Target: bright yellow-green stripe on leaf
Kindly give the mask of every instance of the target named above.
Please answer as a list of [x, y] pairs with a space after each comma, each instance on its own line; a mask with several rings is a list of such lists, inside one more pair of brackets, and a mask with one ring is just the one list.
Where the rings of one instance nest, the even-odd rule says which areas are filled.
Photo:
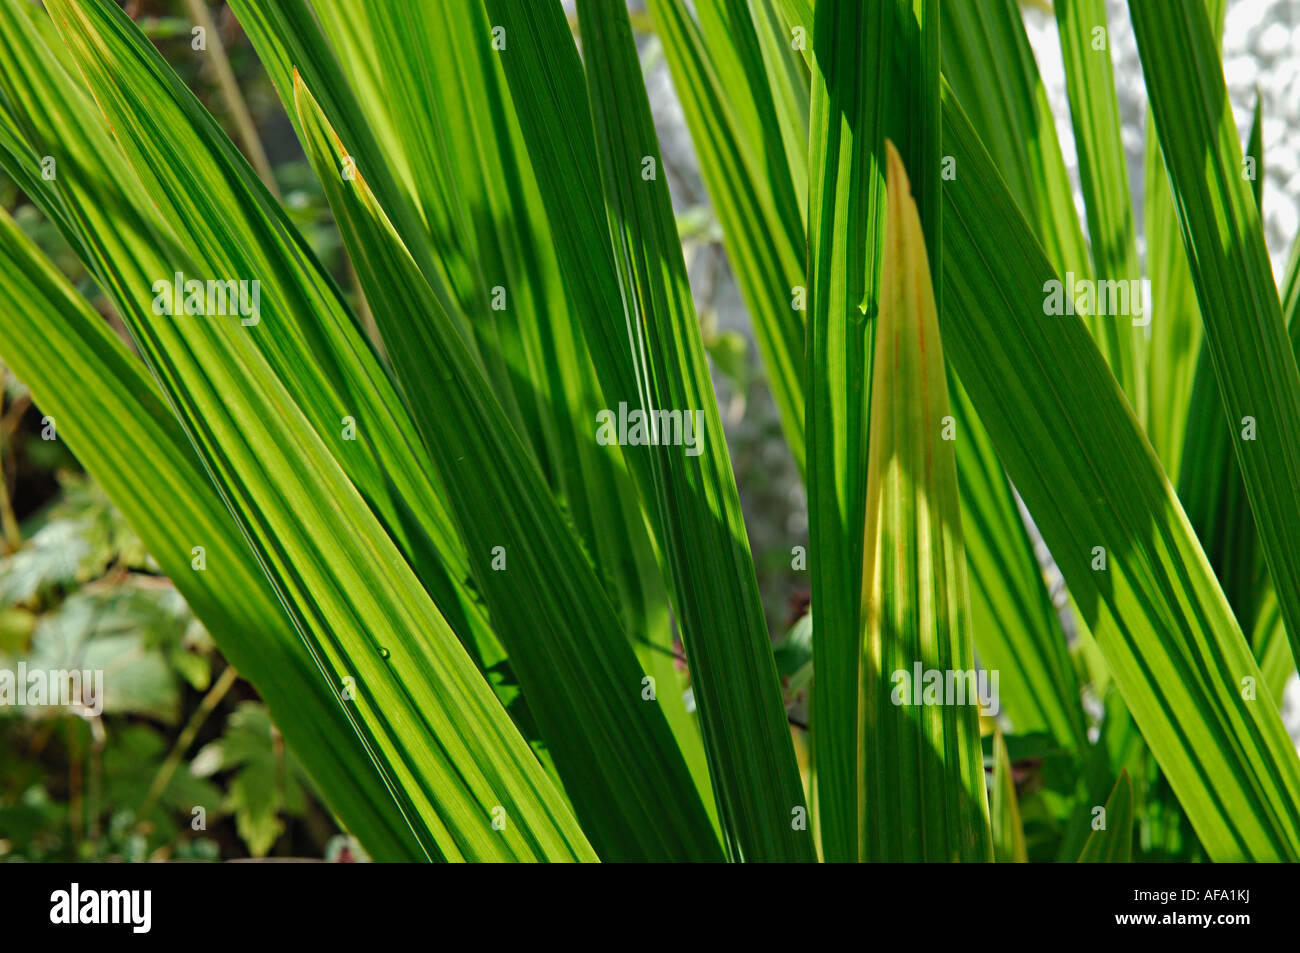
[[1027, 863], [1026, 846], [1011, 760], [1001, 730], [994, 734], [994, 770], [990, 801], [990, 814], [994, 855], [997, 862]]
[[[875, 341], [862, 591], [864, 630], [859, 750], [862, 777], [859, 824], [860, 859], [883, 861], [985, 861], [993, 857], [977, 713], [978, 697], [969, 697], [975, 681], [955, 457], [944, 431], [950, 412], [937, 316], [920, 220], [900, 156], [886, 143], [888, 200], [881, 307]], [[937, 705], [914, 679], [917, 664], [926, 675], [936, 671], [948, 686], [965, 686], [962, 699], [945, 697]]]

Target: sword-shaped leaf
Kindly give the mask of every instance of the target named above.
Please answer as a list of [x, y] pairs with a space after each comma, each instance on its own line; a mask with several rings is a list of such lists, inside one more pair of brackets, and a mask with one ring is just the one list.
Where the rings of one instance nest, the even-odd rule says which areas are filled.
[[[402, 809], [416, 839], [429, 856], [451, 859], [591, 859], [595, 856], [566, 801], [546, 775], [384, 527], [239, 320], [226, 316], [159, 313], [154, 281], [170, 272], [248, 280], [257, 277], [206, 267], [181, 245], [170, 222], [155, 215], [148, 200], [128, 191], [106, 215], [76, 195], [67, 195], [64, 210], [92, 256], [92, 265], [128, 326], [189, 439], [300, 634]], [[170, 140], [186, 136], [186, 122], [168, 107], [175, 94], [146, 40], [115, 5], [99, 0], [54, 0], [47, 5], [85, 78], [125, 138], [127, 124]], [[256, 327], [287, 330], [286, 300], [263, 300]], [[168, 198], [182, 203], [199, 200], [199, 191], [239, 177], [234, 168], [218, 164], [218, 178]], [[329, 321], [317, 300], [298, 320]], [[140, 217], [152, 226], [152, 243], [130, 231]], [[234, 256], [245, 247], [222, 231], [229, 245], [215, 251]], [[212, 212], [228, 226], [239, 217], [228, 208]], [[401, 405], [380, 408], [400, 420]]]
[[1078, 858], [1079, 863], [1125, 863], [1131, 860], [1133, 838], [1134, 812], [1133, 789], [1126, 769], [1121, 774], [1104, 806], [1104, 826], [1094, 828]]
[[666, 426], [679, 414], [679, 447], [656, 440], [625, 455], [669, 569], [673, 606], [680, 624], [723, 831], [733, 858], [808, 861], [815, 856], [801, 787], [733, 475], [688, 286], [657, 141], [626, 12], [616, 4], [591, 4], [581, 19], [588, 70], [579, 56], [559, 2], [523, 3], [488, 1], [490, 16], [508, 35], [509, 51], [502, 59], [550, 221], [560, 267], [587, 340], [607, 408], [625, 406]]
[[342, 174], [348, 152], [300, 81], [296, 97], [300, 123], [310, 156], [375, 313], [420, 431], [433, 455], [499, 635], [566, 788], [592, 840], [606, 859], [720, 859], [708, 818], [666, 722], [614, 608], [537, 468], [419, 269], [365, 183], [364, 173]]
[[949, 410], [944, 359], [924, 238], [901, 158], [888, 141], [888, 204], [880, 310], [875, 337], [863, 565], [862, 611], [865, 633], [861, 666], [859, 858], [876, 861], [985, 861], [993, 858], [977, 710], [980, 702], [969, 628], [967, 584], [954, 451], [943, 430]]
[[[57, 432], [112, 500], [210, 632], [226, 659], [260, 692], [290, 748], [310, 774], [325, 801], [376, 860], [417, 860], [422, 852], [339, 702], [284, 612], [158, 388], [141, 363], [4, 213], [0, 213], [0, 290], [10, 307], [0, 326], [0, 359], [30, 387], [40, 410], [57, 422]], [[200, 544], [214, 571], [194, 571], [194, 547]]]
[[1212, 859], [1293, 858], [1300, 855], [1300, 762], [1261, 682], [1258, 668], [1163, 471], [1081, 321], [1074, 316], [1044, 317], [1044, 283], [1058, 277], [950, 91], [944, 88], [944, 148], [955, 155], [966, 181], [945, 188], [943, 343], [1086, 620], [1132, 715]]
[[1027, 863], [1027, 851], [1017, 796], [1012, 764], [1003, 735], [999, 731], [994, 734], [993, 744], [994, 758], [993, 775], [990, 799], [990, 815], [994, 855], [996, 861], [1002, 863]]
[[[1259, 539], [1295, 654], [1300, 659], [1300, 376], [1284, 323], [1247, 164], [1243, 156], [1207, 11], [1200, 3], [1176, 4], [1129, 0], [1153, 116], [1159, 129], [1176, 131], [1161, 137], [1161, 146], [1204, 325], [1205, 338]], [[1224, 421], [1211, 416], [1199, 423], [1207, 427], [1221, 427]]]
[[[804, 320], [806, 305], [804, 217], [801, 204], [808, 195], [797, 190], [798, 172], [807, 180], [807, 81], [785, 93], [785, 115], [799, 115], [804, 126], [793, 131], [802, 140], [803, 158], [774, 155], [792, 131], [780, 120], [757, 72], [763, 64], [755, 61], [755, 25], [744, 21], [735, 0], [712, 0], [700, 9], [716, 27], [707, 38], [685, 4], [675, 0], [649, 0], [650, 7], [700, 163], [700, 169], [721, 226], [728, 258], [753, 321], [756, 339], [789, 446], [802, 472], [805, 465]], [[735, 37], [720, 21], [723, 8], [731, 14], [739, 32]], [[771, 156], [769, 168], [757, 167], [766, 155]], [[741, 112], [732, 106], [738, 101], [745, 107]], [[764, 20], [757, 28], [772, 26]]]
[[1140, 278], [1131, 195], [1120, 134], [1120, 119], [1104, 0], [1056, 0], [1053, 5], [1058, 26], [1087, 218], [1092, 257], [1096, 270], [1093, 280], [1118, 282], [1108, 304], [1128, 303], [1119, 313], [1103, 313], [1098, 296], [1099, 312], [1092, 325], [1103, 334], [1103, 348], [1141, 423], [1147, 420], [1146, 343], [1143, 329], [1150, 315], [1142, 315], [1142, 300], [1131, 293]]
[[858, 703], [865, 476], [868, 410], [872, 384], [871, 343], [878, 312], [885, 203], [884, 141], [894, 21], [893, 3], [862, 4], [852, 0], [827, 0], [816, 8], [813, 34], [808, 269], [809, 305], [805, 376], [811, 585], [814, 611], [813, 761], [817, 776], [819, 819], [825, 857], [841, 862], [851, 857], [865, 832], [859, 831], [855, 728], [859, 721]]

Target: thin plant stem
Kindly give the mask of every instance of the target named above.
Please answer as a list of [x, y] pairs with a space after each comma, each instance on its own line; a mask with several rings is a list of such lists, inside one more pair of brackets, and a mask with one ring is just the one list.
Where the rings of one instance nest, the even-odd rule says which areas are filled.
[[250, 162], [273, 195], [279, 200], [280, 195], [270, 163], [245, 100], [234, 75], [216, 25], [204, 0], [186, 0], [186, 6], [195, 25], [204, 29], [219, 92], [230, 114]]
[[199, 730], [212, 712], [220, 703], [238, 678], [238, 671], [232, 666], [227, 666], [197, 707], [177, 739], [154, 779], [139, 812], [138, 818], [144, 818], [153, 807], [171, 779]]

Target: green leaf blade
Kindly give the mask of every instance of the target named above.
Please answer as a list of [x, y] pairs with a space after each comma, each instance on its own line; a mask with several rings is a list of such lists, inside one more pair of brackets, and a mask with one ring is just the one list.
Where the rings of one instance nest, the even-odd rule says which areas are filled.
[[1026, 863], [1028, 859], [1026, 845], [1017, 796], [1012, 764], [1003, 735], [998, 731], [994, 737], [994, 766], [990, 807], [994, 859], [1000, 863]]
[[886, 80], [893, 21], [892, 3], [861, 4], [847, 0], [818, 4], [814, 26], [810, 134], [809, 265], [809, 307], [806, 352], [806, 427], [812, 598], [816, 618], [812, 699], [813, 751], [823, 852], [828, 861], [855, 859], [863, 832], [858, 829], [857, 727], [861, 631], [861, 595], [867, 447], [867, 410], [871, 393], [870, 348], [879, 303], [881, 256], [885, 208], [884, 147]]
[[347, 151], [300, 80], [296, 100], [310, 155], [386, 337], [417, 422], [430, 447], [466, 539], [475, 576], [493, 612], [494, 622], [572, 800], [602, 854], [610, 859], [718, 859], [709, 822], [661, 712], [645, 692], [648, 684], [616, 615], [535, 467], [459, 337], [360, 173], [349, 179], [340, 173]]
[[1078, 859], [1079, 863], [1128, 863], [1132, 858], [1134, 815], [1133, 789], [1127, 772], [1123, 770], [1104, 806], [1104, 827], [1093, 829]]
[[724, 836], [731, 857], [752, 860], [810, 860], [815, 856], [802, 791], [734, 481], [685, 278], [681, 250], [661, 169], [662, 163], [626, 15], [617, 5], [598, 4], [584, 22], [601, 31], [587, 40], [599, 69], [585, 72], [559, 3], [514, 4], [489, 1], [490, 16], [511, 37], [509, 54], [502, 59], [554, 233], [561, 270], [584, 329], [607, 409], [623, 406], [640, 411], [693, 411], [705, 440], [698, 455], [687, 455], [681, 446], [645, 446], [625, 455], [669, 570], [673, 607], [680, 622]]
[[[977, 712], [978, 698], [930, 698], [932, 674], [951, 686], [955, 675], [975, 685], [955, 455], [942, 434], [949, 407], [937, 315], [920, 223], [901, 158], [888, 141], [888, 204], [881, 303], [875, 338], [862, 595], [864, 627], [860, 728], [862, 774], [858, 828], [860, 859], [878, 861], [987, 861], [993, 857]], [[924, 674], [920, 685], [914, 675], [918, 666]]]
[[[1257, 665], [1168, 483], [1114, 380], [1078, 318], [1045, 318], [1039, 303], [1053, 266], [1021, 217], [1009, 213], [1015, 203], [952, 94], [944, 88], [944, 143], [969, 178], [961, 188], [945, 188], [944, 344], [1006, 467], [1083, 612], [1130, 711], [1212, 859], [1282, 859], [1300, 855], [1300, 763], [1272, 704], [1243, 697], [1243, 678], [1262, 681]], [[1095, 569], [1099, 546], [1106, 555], [1105, 569]], [[993, 220], [990, 209], [1009, 210]]]
[[[412, 861], [423, 856], [394, 800], [370, 767], [369, 756], [285, 615], [155, 383], [99, 317], [53, 269], [7, 215], [0, 215], [0, 288], [15, 309], [0, 327], [0, 357], [31, 389], [41, 409], [58, 422], [58, 432], [115, 503], [215, 639], [223, 654], [265, 698], [286, 741], [310, 772], [325, 800], [376, 859]], [[219, 573], [193, 571], [193, 547], [199, 543]]]
[[[1259, 538], [1296, 656], [1300, 659], [1300, 374], [1283, 319], [1252, 185], [1243, 175], [1243, 157], [1207, 12], [1199, 3], [1175, 6], [1132, 0], [1130, 8], [1155, 121], [1159, 127], [1179, 131], [1160, 140], [1204, 326], [1205, 338]], [[1200, 76], [1198, 83], [1186, 83], [1186, 76]], [[1211, 418], [1202, 426], [1222, 426]]]

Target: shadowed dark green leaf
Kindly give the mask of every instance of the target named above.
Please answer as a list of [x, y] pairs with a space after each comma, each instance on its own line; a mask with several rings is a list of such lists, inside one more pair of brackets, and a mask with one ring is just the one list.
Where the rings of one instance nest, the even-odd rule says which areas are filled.
[[945, 187], [944, 275], [946, 299], [942, 328], [944, 345], [1085, 618], [1136, 722], [1212, 859], [1293, 858], [1300, 854], [1300, 764], [1270, 698], [1244, 699], [1241, 679], [1261, 680], [1255, 661], [1162, 470], [1086, 330], [1077, 316], [1044, 317], [1040, 302], [1044, 283], [1056, 274], [949, 89], [944, 90], [944, 144], [967, 176], [961, 188]]
[[808, 271], [809, 307], [806, 352], [806, 427], [812, 598], [817, 624], [814, 632], [813, 751], [823, 852], [828, 861], [845, 861], [855, 856], [865, 832], [858, 830], [858, 708], [868, 409], [870, 404], [872, 336], [879, 307], [885, 204], [884, 139], [894, 18], [892, 3], [862, 4], [850, 0], [828, 0], [818, 6], [813, 32]]
[[299, 83], [296, 99], [308, 150], [377, 317], [417, 423], [430, 448], [467, 544], [475, 575], [493, 613], [495, 625], [568, 792], [597, 849], [609, 860], [719, 858], [707, 815], [615, 611], [529, 455], [493, 397], [489, 386], [360, 174], [350, 179], [340, 172], [347, 150], [331, 129], [307, 89]]
[[586, 77], [559, 3], [491, 3], [487, 5], [493, 22], [505, 27], [510, 46], [503, 62], [551, 223], [561, 269], [578, 313], [608, 408], [693, 413], [701, 453], [688, 456], [681, 446], [646, 446], [626, 455], [668, 567], [674, 608], [681, 627], [722, 826], [730, 854], [737, 859], [813, 859], [814, 850], [735, 485], [690, 298], [657, 143], [631, 35], [622, 8], [599, 3], [582, 22], [593, 74]]
[[1131, 861], [1134, 820], [1134, 806], [1132, 786], [1127, 771], [1123, 771], [1104, 806], [1104, 827], [1093, 829], [1078, 859], [1080, 863], [1095, 863], [1099, 862], [1124, 863]]
[[[1261, 546], [1295, 653], [1300, 657], [1300, 374], [1283, 319], [1262, 230], [1260, 214], [1249, 182], [1208, 15], [1199, 3], [1173, 5], [1131, 0], [1130, 9], [1153, 113], [1158, 128], [1178, 130], [1176, 135], [1161, 136], [1161, 146], [1203, 321], [1205, 338]], [[1224, 420], [1207, 414], [1200, 425], [1221, 428]]]

